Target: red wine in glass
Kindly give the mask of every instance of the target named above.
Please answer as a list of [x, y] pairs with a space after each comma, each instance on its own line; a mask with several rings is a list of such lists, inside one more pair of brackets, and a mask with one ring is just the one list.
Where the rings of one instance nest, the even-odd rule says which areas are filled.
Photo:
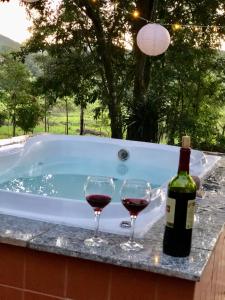
[[105, 206], [107, 206], [111, 201], [115, 188], [115, 186], [112, 178], [110, 177], [98, 176], [88, 176], [85, 184], [84, 189], [85, 197], [90, 206], [93, 208], [95, 216], [96, 227], [95, 228], [94, 236], [87, 238], [84, 242], [86, 246], [91, 247], [99, 247], [102, 245], [107, 244], [107, 240], [104, 239], [99, 236], [99, 221], [101, 213]]
[[87, 202], [93, 207], [95, 211], [102, 211], [103, 208], [111, 202], [111, 197], [107, 195], [97, 194], [90, 194], [92, 195], [87, 195], [86, 198]]
[[149, 203], [150, 202], [144, 199], [134, 198], [124, 198], [123, 200], [122, 198], [122, 203], [127, 210], [129, 211], [130, 215], [136, 216], [147, 206], [148, 206]]
[[144, 180], [134, 179], [128, 179], [123, 182], [120, 192], [121, 197], [121, 201], [125, 208], [129, 211], [131, 220], [131, 232], [129, 240], [120, 244], [121, 248], [126, 251], [138, 251], [142, 249], [143, 245], [139, 243], [134, 240], [134, 234], [135, 222], [137, 217], [140, 212], [146, 208], [150, 201], [150, 194], [151, 188], [150, 183]]

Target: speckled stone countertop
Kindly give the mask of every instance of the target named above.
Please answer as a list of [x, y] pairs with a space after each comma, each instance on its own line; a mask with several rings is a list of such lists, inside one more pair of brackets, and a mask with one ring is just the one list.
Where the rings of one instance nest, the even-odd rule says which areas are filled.
[[121, 236], [109, 234], [101, 234], [107, 236], [109, 244], [103, 248], [91, 249], [87, 247], [83, 244], [84, 239], [92, 235], [91, 231], [79, 228], [58, 225], [11, 216], [0, 215], [0, 242], [47, 252], [112, 264], [124, 267], [152, 272], [194, 281], [200, 280], [203, 271], [208, 261], [220, 234], [224, 230], [225, 216], [225, 157], [222, 157], [213, 172], [204, 179], [203, 186], [205, 192], [205, 196], [203, 200], [198, 200], [193, 233], [192, 246], [192, 250], [190, 256], [186, 258], [173, 258], [162, 253], [162, 241], [164, 229], [164, 220], [162, 219], [157, 222], [145, 236], [142, 241], [144, 244], [144, 249], [137, 253], [128, 253], [121, 250], [119, 244], [127, 238]]

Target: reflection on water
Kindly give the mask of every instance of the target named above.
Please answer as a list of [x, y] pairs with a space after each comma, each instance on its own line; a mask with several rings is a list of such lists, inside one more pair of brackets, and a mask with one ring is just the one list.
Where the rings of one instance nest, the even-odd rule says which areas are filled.
[[[15, 178], [8, 181], [0, 184], [0, 189], [19, 193], [26, 193], [39, 195], [46, 196], [51, 196], [65, 198], [75, 199], [80, 200], [84, 199], [83, 187], [86, 180], [87, 176], [82, 175], [64, 174], [45, 174], [45, 175], [33, 177], [25, 177]], [[119, 192], [122, 182], [120, 179], [115, 179], [114, 181], [116, 188], [115, 194], [112, 201], [120, 201], [119, 196]]]

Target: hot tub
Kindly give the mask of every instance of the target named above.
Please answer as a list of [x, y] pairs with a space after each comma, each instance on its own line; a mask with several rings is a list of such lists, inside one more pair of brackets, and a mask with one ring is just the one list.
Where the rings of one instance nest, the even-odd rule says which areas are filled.
[[[28, 138], [25, 144], [19, 146], [4, 147], [0, 148], [0, 213], [47, 221], [90, 229], [94, 228], [94, 216], [92, 208], [88, 205], [84, 197], [83, 188], [87, 175], [109, 176], [113, 177], [116, 187], [112, 202], [102, 211], [100, 226], [101, 231], [125, 235], [129, 234], [129, 230], [120, 226], [125, 221], [129, 221], [129, 213], [120, 203], [119, 191], [122, 181], [129, 178], [144, 179], [150, 181], [152, 188], [152, 200], [150, 205], [138, 216], [135, 230], [136, 236], [142, 237], [151, 226], [164, 214], [167, 182], [177, 171], [179, 155], [179, 147], [158, 144], [85, 136], [43, 135]], [[192, 149], [190, 170], [192, 175], [202, 177], [211, 169], [219, 157], [206, 155], [199, 151]], [[118, 155], [121, 151], [129, 155], [127, 160], [122, 160], [123, 156]]]

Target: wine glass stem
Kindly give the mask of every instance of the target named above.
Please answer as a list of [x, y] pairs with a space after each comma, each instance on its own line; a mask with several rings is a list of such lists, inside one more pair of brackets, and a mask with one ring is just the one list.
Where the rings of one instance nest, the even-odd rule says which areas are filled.
[[131, 215], [131, 230], [130, 239], [129, 239], [131, 243], [134, 241], [134, 232], [135, 226], [136, 216], [135, 215]]
[[99, 211], [95, 211], [95, 220], [96, 226], [94, 236], [96, 239], [98, 237], [99, 225], [100, 216], [101, 212]]

